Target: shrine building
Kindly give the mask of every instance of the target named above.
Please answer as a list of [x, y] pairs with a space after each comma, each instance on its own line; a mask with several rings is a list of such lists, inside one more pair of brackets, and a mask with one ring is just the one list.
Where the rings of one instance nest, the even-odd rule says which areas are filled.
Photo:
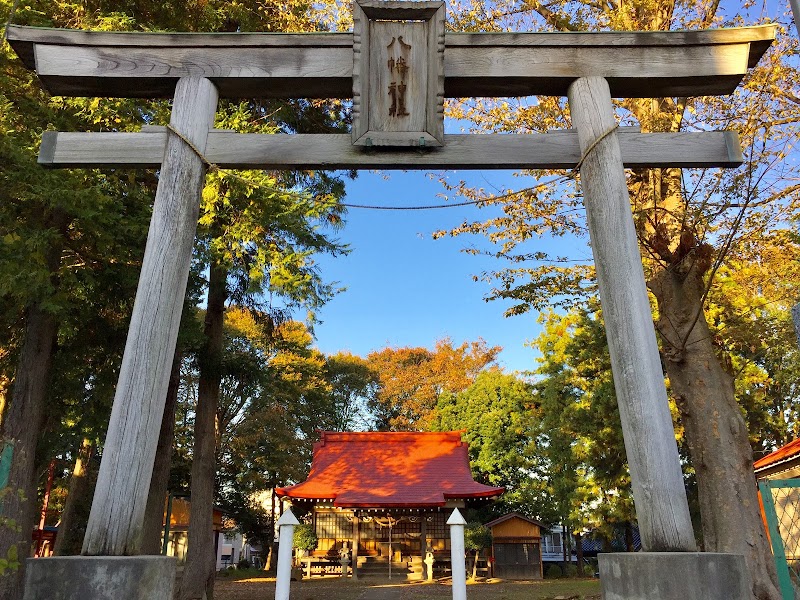
[[[352, 551], [352, 565], [366, 572], [374, 564], [420, 565], [427, 551], [434, 553], [438, 566], [445, 567], [449, 559], [450, 535], [446, 521], [454, 508], [462, 509], [485, 504], [504, 492], [504, 488], [487, 486], [474, 481], [470, 470], [467, 445], [462, 439], [462, 432], [322, 432], [320, 441], [314, 445], [310, 473], [304, 482], [276, 490], [278, 495], [289, 500], [295, 508], [312, 508], [314, 529], [319, 541], [314, 556], [335, 558], [345, 546]], [[410, 569], [417, 573], [421, 575], [421, 569]]]

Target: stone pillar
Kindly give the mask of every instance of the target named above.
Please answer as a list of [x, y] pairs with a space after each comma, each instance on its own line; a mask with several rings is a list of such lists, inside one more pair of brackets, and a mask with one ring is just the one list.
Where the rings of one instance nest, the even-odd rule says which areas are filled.
[[294, 527], [300, 524], [289, 507], [283, 514], [278, 521], [279, 533], [279, 545], [276, 584], [275, 600], [289, 600], [291, 575], [293, 541]]
[[346, 578], [348, 574], [348, 567], [350, 563], [349, 551], [346, 540], [343, 544], [342, 549], [340, 553], [341, 577]]
[[464, 534], [466, 522], [460, 512], [456, 507], [446, 523], [450, 526], [451, 550], [451, 560], [452, 590], [453, 600], [466, 600], [466, 575], [465, 552], [465, 543]]
[[424, 563], [427, 572], [426, 577], [427, 581], [433, 581], [433, 569], [435, 561], [434, 553], [431, 547], [427, 547], [425, 554]]
[[433, 553], [429, 551], [427, 539], [427, 515], [421, 511], [420, 514], [420, 559], [424, 569], [423, 578], [431, 581], [433, 577]]

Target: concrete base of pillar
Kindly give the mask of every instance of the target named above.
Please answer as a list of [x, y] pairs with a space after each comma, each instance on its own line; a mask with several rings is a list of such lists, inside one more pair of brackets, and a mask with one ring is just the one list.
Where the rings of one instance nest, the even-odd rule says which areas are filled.
[[742, 555], [690, 552], [639, 552], [602, 554], [598, 555], [603, 600], [752, 600], [751, 580]]
[[100, 557], [71, 556], [27, 559], [24, 600], [171, 600], [174, 592], [176, 562], [173, 557], [154, 556]]

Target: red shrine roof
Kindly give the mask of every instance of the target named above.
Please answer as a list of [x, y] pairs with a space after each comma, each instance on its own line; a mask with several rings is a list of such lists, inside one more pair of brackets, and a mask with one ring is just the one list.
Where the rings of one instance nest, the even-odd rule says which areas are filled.
[[295, 499], [318, 500], [333, 500], [334, 506], [355, 508], [376, 507], [407, 507], [444, 506], [449, 499], [487, 498], [503, 494], [504, 488], [492, 487], [474, 482], [470, 471], [467, 444], [461, 440], [462, 431], [429, 433], [411, 432], [364, 432], [352, 433], [322, 432], [321, 440], [314, 445], [311, 469], [307, 479], [303, 483], [275, 490], [278, 495]]
[[785, 462], [794, 457], [800, 455], [800, 438], [799, 438], [765, 456], [758, 460], [754, 464], [754, 469], [757, 471], [769, 466], [775, 465], [779, 463]]

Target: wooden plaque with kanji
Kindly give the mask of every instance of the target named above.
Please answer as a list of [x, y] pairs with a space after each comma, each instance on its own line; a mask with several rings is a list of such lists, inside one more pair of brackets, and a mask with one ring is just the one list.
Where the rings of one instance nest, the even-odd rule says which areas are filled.
[[426, 147], [443, 145], [444, 47], [444, 2], [427, 2], [355, 0], [354, 9], [353, 121], [352, 134], [353, 145], [368, 146]]

